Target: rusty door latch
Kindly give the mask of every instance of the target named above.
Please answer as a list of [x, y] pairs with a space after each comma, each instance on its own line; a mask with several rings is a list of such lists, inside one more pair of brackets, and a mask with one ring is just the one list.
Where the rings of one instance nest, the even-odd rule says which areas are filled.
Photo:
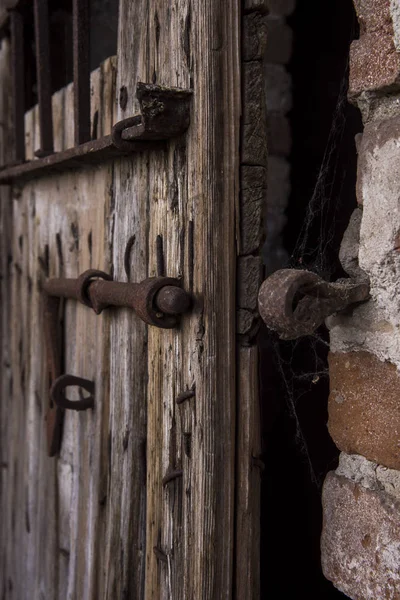
[[344, 309], [353, 304], [367, 300], [369, 296], [369, 280], [359, 281], [352, 279], [343, 279], [333, 283], [327, 282], [314, 273], [306, 270], [283, 269], [275, 272], [264, 281], [259, 292], [258, 303], [261, 316], [267, 326], [278, 333], [281, 339], [291, 340], [306, 335], [311, 335], [324, 321], [329, 315]]
[[[125, 307], [133, 309], [144, 322], [162, 328], [170, 329], [177, 326], [181, 315], [189, 311], [191, 303], [190, 295], [181, 288], [179, 280], [167, 277], [155, 277], [146, 279], [139, 283], [125, 283], [113, 281], [109, 274], [97, 270], [87, 270], [77, 279], [57, 278], [48, 280], [43, 284], [45, 311], [45, 335], [47, 354], [49, 385], [49, 405], [46, 417], [48, 450], [49, 456], [53, 456], [59, 452], [61, 441], [64, 409], [85, 410], [94, 406], [94, 382], [69, 374], [62, 374], [62, 349], [63, 345], [62, 324], [62, 298], [74, 299], [91, 308], [99, 315], [106, 307]], [[87, 391], [90, 395], [74, 402], [65, 397], [65, 390], [71, 386], [76, 386]]]
[[86, 271], [75, 279], [60, 278], [47, 280], [44, 284], [44, 290], [49, 296], [53, 296], [74, 299], [91, 308], [99, 315], [106, 307], [125, 307], [133, 309], [145, 323], [162, 328], [171, 328], [176, 327], [179, 321], [179, 316], [187, 312], [190, 307], [190, 296], [180, 286], [179, 280], [166, 277], [154, 277], [146, 279], [139, 283], [125, 283], [113, 281], [110, 275], [101, 271], [92, 269]]

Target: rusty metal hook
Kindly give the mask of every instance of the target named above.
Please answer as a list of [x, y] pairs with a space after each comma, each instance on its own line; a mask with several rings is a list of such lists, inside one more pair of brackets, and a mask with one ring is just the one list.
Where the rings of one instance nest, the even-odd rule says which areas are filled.
[[[64, 374], [57, 378], [53, 383], [51, 387], [50, 394], [51, 399], [59, 408], [80, 411], [86, 410], [94, 407], [94, 395], [95, 385], [93, 381], [89, 380], [69, 374]], [[66, 388], [71, 386], [77, 386], [84, 389], [89, 392], [90, 396], [76, 401], [72, 401], [65, 397], [65, 392]]]
[[259, 310], [262, 318], [268, 327], [277, 332], [282, 339], [294, 339], [304, 335], [310, 335], [320, 326], [329, 315], [346, 308], [352, 304], [364, 301], [369, 298], [369, 281], [358, 282], [353, 279], [345, 279], [332, 283], [327, 282], [314, 273], [306, 270], [283, 269], [275, 272], [264, 281], [260, 289], [258, 299]]

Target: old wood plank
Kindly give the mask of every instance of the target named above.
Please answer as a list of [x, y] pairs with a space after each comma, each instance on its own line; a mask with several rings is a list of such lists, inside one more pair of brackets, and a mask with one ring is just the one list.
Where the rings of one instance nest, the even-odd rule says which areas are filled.
[[[110, 345], [111, 351], [110, 374], [110, 418], [108, 448], [109, 484], [106, 508], [106, 528], [104, 548], [104, 558], [107, 568], [99, 597], [110, 598], [143, 598], [145, 570], [146, 536], [146, 462], [147, 356], [147, 327], [130, 310], [122, 310], [111, 317]], [[116, 160], [114, 164], [113, 203], [110, 216], [109, 242], [111, 247], [114, 278], [120, 281], [139, 281], [147, 276], [148, 200], [148, 154], [144, 153], [133, 157]], [[120, 4], [119, 21], [117, 92], [126, 87], [126, 102], [118, 107], [118, 120], [136, 113], [139, 108], [135, 94], [137, 81], [147, 81], [147, 58], [146, 27], [148, 16], [147, 1], [139, 0], [134, 3], [123, 0]]]
[[[189, 318], [184, 318], [178, 331], [149, 330], [149, 359], [147, 453], [147, 512], [146, 599], [171, 598], [182, 599], [188, 597], [184, 582], [187, 575], [185, 564], [185, 549], [187, 542], [183, 513], [184, 493], [187, 476], [183, 471], [182, 450], [182, 435], [179, 408], [176, 399], [185, 386], [188, 377], [185, 357], [193, 345], [188, 336]], [[149, 169], [150, 198], [149, 211], [149, 267], [151, 275], [158, 275], [161, 267], [166, 275], [183, 278], [182, 283], [187, 287], [188, 279], [184, 264], [185, 248], [185, 234], [189, 226], [187, 184], [186, 143], [183, 139], [171, 141], [165, 151], [152, 152]], [[161, 85], [190, 88], [190, 72], [187, 60], [188, 26], [190, 19], [190, 3], [182, 0], [169, 6], [160, 1], [150, 2], [149, 27], [149, 70], [156, 82]]]
[[260, 559], [259, 555], [260, 533], [260, 520], [261, 474], [262, 464], [259, 459], [261, 452], [260, 407], [259, 401], [258, 352], [257, 345], [250, 347], [243, 347], [238, 350], [238, 421], [237, 450], [236, 519], [236, 538], [235, 591], [236, 597], [251, 600], [258, 600], [260, 596]]
[[[154, 274], [157, 261], [155, 242], [158, 235], [163, 238], [166, 272], [181, 275], [185, 286], [193, 291], [196, 299], [192, 316], [184, 319], [178, 333], [149, 331], [148, 496], [146, 598], [231, 598], [234, 525], [235, 342], [234, 335], [235, 269], [235, 208], [238, 195], [238, 140], [240, 101], [239, 38], [239, 5], [235, 3], [215, 3], [206, 9], [198, 3], [175, 3], [172, 10], [159, 1], [151, 4], [149, 24], [151, 74], [162, 85], [195, 85], [191, 126], [186, 138], [171, 144], [168, 152], [152, 154], [150, 163], [149, 250], [150, 272]], [[175, 404], [178, 393], [195, 385], [197, 394], [183, 406]], [[181, 470], [183, 474], [162, 487], [162, 477]]]
[[[48, 459], [43, 418], [47, 407], [48, 386], [45, 365], [40, 283], [46, 276], [76, 275], [92, 266], [109, 271], [111, 251], [108, 217], [112, 198], [112, 164], [100, 169], [89, 168], [86, 172], [68, 173], [26, 184], [22, 189], [14, 188], [12, 245], [13, 253], [11, 294], [12, 320], [12, 367], [14, 384], [8, 404], [7, 458], [13, 468], [7, 469], [7, 498], [2, 498], [7, 548], [6, 559], [2, 548], [2, 567], [6, 580], [5, 598], [37, 599], [45, 597], [59, 597], [98, 598], [105, 569], [100, 553], [101, 543], [98, 535], [105, 536], [104, 511], [109, 464], [100, 462], [108, 453], [109, 396], [108, 392], [109, 338], [109, 322], [107, 316], [96, 317], [90, 310], [70, 302], [66, 311], [66, 368], [83, 376], [92, 377], [96, 380], [96, 409], [89, 414], [66, 414], [63, 443], [59, 458]], [[55, 142], [61, 148], [68, 143], [69, 118], [72, 101], [71, 86], [53, 97], [53, 114], [59, 114], [55, 129]], [[26, 143], [28, 154], [33, 152], [38, 132], [36, 114], [37, 108], [26, 115], [27, 130]], [[112, 106], [105, 106], [104, 115], [111, 114]], [[107, 99], [113, 97], [110, 89]]]
[[[12, 458], [10, 444], [10, 429], [8, 420], [10, 405], [12, 401], [12, 371], [10, 326], [12, 249], [11, 233], [12, 229], [12, 205], [11, 188], [3, 186], [0, 190], [0, 304], [1, 308], [0, 321], [0, 351], [1, 369], [0, 392], [0, 527], [2, 534], [0, 538], [0, 578], [2, 595], [6, 596], [9, 583], [9, 570], [10, 562], [9, 551], [12, 538], [11, 521], [10, 491], [13, 485], [12, 474]], [[0, 164], [4, 164], [12, 158], [12, 121], [10, 92], [11, 88], [10, 73], [10, 46], [7, 39], [2, 39], [0, 43], [0, 76], [2, 83], [0, 90]]]

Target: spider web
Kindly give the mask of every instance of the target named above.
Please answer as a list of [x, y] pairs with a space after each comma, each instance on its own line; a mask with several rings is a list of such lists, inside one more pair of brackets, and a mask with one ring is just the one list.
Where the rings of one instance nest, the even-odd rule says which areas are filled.
[[[306, 269], [314, 272], [329, 281], [340, 269], [337, 244], [337, 222], [341, 204], [340, 200], [346, 175], [345, 169], [340, 171], [341, 161], [341, 151], [346, 124], [347, 90], [348, 74], [346, 70], [341, 82], [322, 161], [312, 195], [306, 209], [304, 219], [293, 251], [285, 267]], [[321, 388], [321, 397], [327, 394], [328, 369], [327, 358], [329, 347], [329, 340], [327, 328], [323, 325], [313, 335], [290, 341], [280, 341], [274, 333], [269, 333], [269, 342], [280, 379], [289, 414], [295, 424], [295, 444], [307, 465], [311, 480], [320, 489], [326, 472], [324, 467], [315, 467], [315, 449], [310, 449], [299, 408], [301, 400], [312, 392], [312, 388], [324, 382]]]

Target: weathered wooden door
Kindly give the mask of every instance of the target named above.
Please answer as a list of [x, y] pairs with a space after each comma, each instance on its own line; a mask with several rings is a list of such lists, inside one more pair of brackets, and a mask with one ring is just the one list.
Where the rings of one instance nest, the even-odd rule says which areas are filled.
[[[1, 517], [0, 564], [2, 599], [205, 599], [258, 598], [258, 541], [259, 467], [257, 350], [253, 336], [260, 268], [261, 214], [265, 176], [265, 141], [259, 119], [263, 118], [260, 37], [262, 2], [248, 2], [245, 18], [239, 0], [204, 2], [197, 0], [120, 0], [117, 53], [91, 73], [91, 140], [110, 135], [114, 123], [140, 113], [136, 92], [137, 82], [192, 90], [188, 131], [162, 144], [101, 161], [44, 167], [53, 157], [36, 159], [34, 153], [43, 146], [38, 105], [25, 113], [25, 161], [42, 161], [34, 172], [0, 171], [2, 253], [1, 258]], [[44, 419], [49, 401], [42, 286], [49, 277], [75, 278], [88, 269], [102, 269], [119, 282], [138, 281], [157, 274], [178, 278], [192, 299], [192, 309], [173, 330], [146, 325], [130, 308], [109, 308], [99, 315], [74, 300], [65, 300], [63, 371], [95, 383], [94, 408], [80, 412], [65, 410], [60, 454], [48, 457]], [[8, 35], [2, 37], [0, 53], [1, 164], [11, 163], [18, 133], [11, 80], [16, 80]], [[55, 153], [74, 147], [74, 83], [53, 94], [52, 109]], [[248, 19], [251, 40], [243, 58], [241, 35], [242, 18]], [[242, 74], [253, 104], [242, 114]], [[84, 3], [74, 0], [74, 10]], [[242, 117], [242, 156], [240, 150]]]

